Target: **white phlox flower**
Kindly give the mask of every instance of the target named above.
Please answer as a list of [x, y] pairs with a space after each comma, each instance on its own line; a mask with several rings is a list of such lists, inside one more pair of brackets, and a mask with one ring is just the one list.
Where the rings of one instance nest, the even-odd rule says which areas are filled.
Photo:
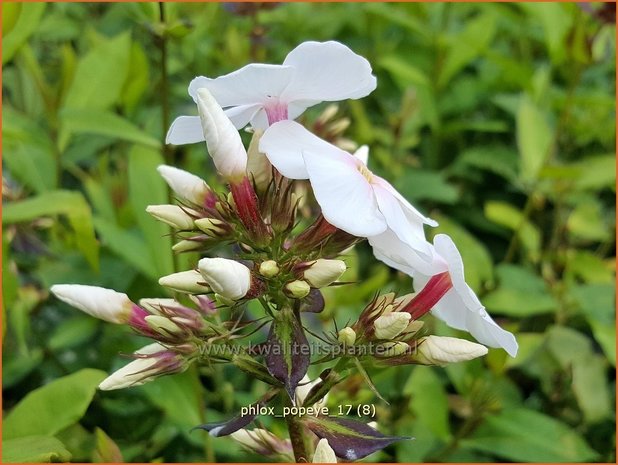
[[[245, 127], [250, 122], [255, 128], [264, 128], [273, 122], [285, 119], [295, 119], [309, 107], [324, 101], [337, 101], [364, 97], [376, 88], [376, 79], [368, 61], [340, 43], [334, 41], [320, 42], [309, 41], [301, 44], [288, 54], [282, 65], [264, 64], [249, 64], [238, 70], [216, 78], [197, 77], [189, 84], [189, 94], [197, 104], [198, 89], [208, 89], [221, 107], [225, 108], [226, 114], [238, 129]], [[177, 145], [205, 141], [198, 116], [180, 116], [172, 123], [166, 138], [167, 143]]]

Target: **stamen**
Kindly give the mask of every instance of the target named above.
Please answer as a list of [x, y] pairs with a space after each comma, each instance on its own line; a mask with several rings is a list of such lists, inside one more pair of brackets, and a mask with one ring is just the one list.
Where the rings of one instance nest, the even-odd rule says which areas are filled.
[[373, 174], [367, 167], [367, 166], [362, 163], [360, 163], [358, 167], [359, 172], [363, 175], [368, 182], [371, 183], [373, 178]]

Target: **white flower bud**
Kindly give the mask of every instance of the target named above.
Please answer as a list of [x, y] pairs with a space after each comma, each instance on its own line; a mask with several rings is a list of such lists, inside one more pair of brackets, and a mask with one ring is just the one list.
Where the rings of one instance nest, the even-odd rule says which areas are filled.
[[243, 298], [247, 293], [251, 286], [251, 274], [250, 269], [238, 262], [233, 260], [222, 258], [203, 258], [198, 263], [199, 270], [205, 281], [209, 284], [213, 291], [225, 298], [236, 300]]
[[175, 273], [161, 277], [158, 282], [162, 286], [167, 287], [178, 292], [189, 293], [202, 294], [208, 291], [206, 284], [199, 284], [204, 282], [204, 279], [200, 273], [194, 270], [189, 270]]
[[330, 446], [327, 439], [323, 438], [319, 440], [317, 445], [313, 456], [312, 463], [337, 463], [337, 459], [334, 450]]
[[197, 92], [197, 104], [203, 131], [209, 153], [219, 173], [230, 181], [239, 181], [246, 175], [247, 167], [247, 153], [237, 130], [214, 98], [206, 88], [200, 88]]
[[419, 339], [415, 359], [420, 363], [428, 365], [438, 365], [443, 366], [452, 363], [470, 360], [487, 354], [488, 350], [486, 347], [480, 344], [457, 338], [432, 335]]
[[380, 350], [378, 353], [378, 355], [389, 357], [395, 356], [403, 354], [408, 350], [410, 346], [406, 343], [401, 341], [395, 341], [393, 342], [386, 342], [378, 346]]
[[194, 230], [193, 218], [186, 213], [182, 208], [176, 205], [151, 205], [146, 208], [146, 211], [156, 219], [169, 225], [176, 229], [183, 230]]
[[290, 282], [285, 285], [285, 289], [293, 298], [300, 299], [306, 297], [309, 293], [311, 289], [308, 283], [304, 281], [300, 280], [297, 280]]
[[226, 232], [221, 226], [225, 224], [223, 221], [213, 218], [200, 218], [202, 219], [195, 220], [194, 223], [198, 228], [209, 236], [214, 237], [220, 236]]
[[248, 159], [247, 170], [250, 174], [250, 176], [259, 190], [264, 190], [268, 185], [272, 177], [272, 166], [269, 160], [264, 154], [259, 151], [259, 141], [264, 131], [256, 128], [248, 149]]
[[375, 333], [375, 338], [380, 339], [390, 340], [401, 334], [408, 326], [411, 316], [409, 313], [403, 312], [393, 312], [391, 313], [385, 314], [377, 318], [374, 323]]
[[193, 174], [183, 170], [167, 165], [161, 165], [156, 168], [160, 174], [172, 190], [181, 198], [203, 207], [206, 198], [210, 190], [209, 187], [204, 180]]
[[145, 317], [145, 321], [152, 330], [164, 336], [168, 336], [171, 334], [177, 334], [183, 331], [172, 321], [166, 317], [158, 315], [150, 315]]
[[346, 271], [346, 265], [342, 260], [330, 259], [317, 259], [309, 268], [304, 271], [303, 277], [310, 283], [312, 287], [319, 288], [327, 286], [340, 278], [342, 274]]
[[247, 430], [243, 428], [231, 434], [231, 437], [243, 446], [261, 455], [268, 456], [275, 454], [285, 454], [291, 452], [291, 445], [288, 441], [279, 438], [269, 431], [264, 429], [258, 428], [251, 430]]
[[278, 274], [280, 270], [278, 264], [273, 260], [266, 260], [260, 264], [259, 269], [259, 273], [263, 276], [270, 278], [274, 277]]
[[[309, 393], [313, 388], [315, 386], [321, 382], [321, 378], [316, 378], [312, 382], [308, 375], [305, 375], [299, 383], [295, 391], [295, 396], [297, 404], [300, 405], [305, 406], [305, 401]], [[327, 393], [326, 395], [311, 407], [320, 408], [326, 406], [328, 395]]]
[[74, 307], [90, 315], [103, 320], [114, 323], [124, 323], [128, 322], [132, 312], [133, 303], [126, 294], [117, 292], [113, 290], [95, 286], [71, 284], [59, 284], [51, 287], [51, 291], [56, 297]]
[[353, 346], [356, 341], [356, 333], [353, 328], [349, 327], [345, 327], [338, 332], [338, 341], [342, 344], [349, 346]]
[[177, 253], [186, 252], [190, 251], [197, 250], [203, 247], [203, 243], [201, 241], [191, 240], [181, 240], [172, 246], [172, 250]]
[[181, 305], [175, 299], [169, 298], [143, 298], [138, 301], [140, 306], [145, 309], [149, 312], [153, 314], [160, 314], [163, 307], [169, 308], [173, 308]]
[[144, 357], [138, 358], [113, 373], [100, 383], [99, 389], [104, 390], [112, 390], [141, 385], [153, 379], [160, 371], [163, 366], [169, 373], [169, 370], [180, 371], [181, 364], [176, 355], [159, 343], [154, 343], [146, 346], [135, 352], [135, 354], [142, 355], [149, 355], [149, 357]]

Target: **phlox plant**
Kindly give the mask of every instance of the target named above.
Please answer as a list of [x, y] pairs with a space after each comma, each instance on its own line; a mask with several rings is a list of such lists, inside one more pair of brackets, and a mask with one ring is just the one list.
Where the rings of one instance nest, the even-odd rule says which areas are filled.
[[[357, 371], [374, 391], [366, 366], [387, 368], [405, 364], [438, 365], [461, 362], [485, 355], [488, 347], [502, 349], [515, 358], [518, 346], [514, 336], [496, 324], [465, 281], [463, 262], [451, 237], [439, 233], [430, 244], [423, 229], [438, 224], [415, 208], [386, 180], [369, 171], [369, 148], [363, 146], [351, 153], [311, 133], [294, 119], [317, 103], [363, 98], [374, 90], [377, 84], [369, 62], [338, 42], [304, 42], [289, 53], [282, 65], [252, 64], [218, 78], [197, 77], [189, 84], [189, 95], [197, 105], [197, 116], [179, 116], [168, 129], [168, 144], [203, 143], [230, 192], [215, 192], [198, 176], [165, 164], [158, 170], [178, 199], [175, 205], [150, 205], [146, 211], [175, 230], [174, 252], [199, 252], [202, 256], [196, 268], [161, 277], [158, 284], [175, 292], [175, 298], [148, 298], [133, 302], [127, 295], [103, 288], [76, 284], [57, 284], [50, 289], [58, 298], [91, 315], [116, 324], [124, 324], [153, 341], [133, 354], [133, 361], [105, 379], [98, 388], [105, 390], [128, 388], [185, 370], [191, 364], [230, 364], [267, 384], [266, 394], [225, 422], [195, 426], [216, 437], [231, 435], [246, 447], [273, 459], [320, 462], [355, 461], [404, 438], [381, 434], [379, 427], [324, 409], [329, 390]], [[377, 259], [413, 278], [414, 292], [402, 296], [391, 292], [375, 295], [358, 314], [357, 320], [323, 334], [312, 333], [304, 323], [307, 314], [323, 311], [325, 304], [321, 288], [354, 284], [339, 281], [347, 267], [341, 255], [366, 238]], [[284, 409], [289, 438], [278, 437], [266, 429], [250, 427], [260, 414], [272, 414], [276, 407]], [[428, 334], [423, 324], [428, 314], [472, 335], [478, 342]], [[314, 218], [300, 218], [299, 205], [317, 202]], [[245, 304], [254, 299], [261, 303], [262, 315], [248, 315]], [[322, 371], [314, 381], [306, 377], [310, 365], [319, 365]], [[253, 133], [248, 149], [242, 144], [239, 129]], [[322, 345], [319, 357], [313, 349], [318, 342]]]

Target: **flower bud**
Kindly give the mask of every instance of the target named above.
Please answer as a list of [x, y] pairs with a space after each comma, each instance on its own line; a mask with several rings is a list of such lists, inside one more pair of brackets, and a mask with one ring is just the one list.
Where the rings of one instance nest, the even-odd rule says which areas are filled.
[[146, 208], [146, 211], [156, 219], [169, 225], [176, 229], [183, 230], [194, 230], [193, 218], [187, 214], [184, 209], [176, 205], [151, 205]]
[[341, 277], [341, 276], [346, 270], [346, 265], [342, 260], [330, 259], [317, 259], [310, 267], [304, 271], [303, 275], [304, 279], [310, 283], [312, 287], [319, 288], [329, 285]]
[[100, 287], [94, 286], [71, 284], [59, 284], [51, 287], [51, 291], [56, 297], [74, 307], [90, 315], [108, 322], [117, 323], [126, 323], [130, 320], [134, 305], [127, 295], [116, 291]]
[[236, 300], [243, 298], [247, 293], [251, 286], [251, 272], [247, 267], [236, 261], [223, 258], [203, 258], [198, 262], [198, 267], [203, 278], [211, 287], [213, 291], [222, 296], [229, 299]]
[[203, 241], [195, 240], [181, 240], [172, 246], [172, 250], [177, 253], [186, 252], [198, 250], [205, 246]]
[[393, 339], [402, 333], [407, 328], [411, 318], [410, 313], [400, 312], [393, 312], [381, 316], [376, 319], [374, 323], [375, 335], [376, 339], [382, 339], [389, 340]]
[[263, 276], [270, 278], [274, 277], [278, 274], [280, 270], [278, 264], [273, 260], [266, 260], [260, 264], [259, 269], [259, 273]]
[[310, 293], [311, 289], [309, 285], [306, 281], [299, 280], [295, 280], [286, 284], [284, 290], [292, 297], [297, 299], [301, 299], [305, 297]]
[[221, 107], [206, 88], [200, 88], [197, 92], [197, 104], [203, 131], [209, 153], [212, 158], [217, 170], [223, 177], [232, 182], [241, 180], [246, 175], [247, 165], [247, 153], [242, 143], [240, 135]]
[[212, 192], [204, 180], [193, 174], [183, 170], [167, 165], [158, 165], [157, 170], [169, 186], [181, 199], [186, 200], [200, 206], [205, 206], [207, 196]]
[[168, 318], [164, 316], [156, 315], [145, 316], [145, 321], [152, 330], [166, 337], [172, 335], [181, 333], [182, 331], [175, 323]]
[[161, 286], [167, 287], [178, 292], [202, 294], [208, 291], [208, 287], [200, 273], [194, 270], [188, 270], [190, 271], [177, 272], [160, 278], [158, 282]]
[[323, 438], [319, 440], [317, 445], [313, 456], [312, 463], [337, 463], [337, 459], [334, 450], [330, 446], [327, 439]]
[[397, 356], [403, 354], [407, 352], [410, 346], [406, 343], [401, 341], [395, 341], [393, 342], [386, 342], [378, 346], [379, 351], [376, 355], [387, 357], [392, 357]]
[[243, 428], [231, 434], [231, 437], [243, 446], [260, 455], [267, 456], [286, 454], [291, 454], [292, 450], [291, 443], [287, 440], [279, 438], [269, 431], [264, 429], [256, 428], [252, 430], [247, 430]]
[[450, 337], [444, 337], [432, 335], [419, 339], [414, 358], [417, 363], [428, 365], [436, 365], [443, 366], [452, 363], [470, 360], [488, 354], [488, 349], [483, 345], [462, 339]]
[[100, 383], [99, 389], [104, 390], [112, 390], [141, 385], [153, 379], [159, 375], [183, 371], [186, 366], [182, 357], [158, 343], [153, 343], [138, 350], [135, 354], [136, 359], [120, 369], [113, 373]]
[[349, 327], [345, 327], [338, 332], [338, 341], [342, 344], [349, 346], [353, 346], [356, 341], [356, 333], [353, 328]]
[[268, 185], [272, 177], [272, 166], [269, 160], [264, 154], [259, 151], [259, 141], [264, 131], [256, 128], [252, 138], [247, 152], [248, 158], [247, 170], [250, 177], [260, 192], [264, 191]]
[[196, 226], [210, 237], [219, 237], [225, 235], [227, 231], [224, 228], [225, 222], [214, 218], [202, 218], [194, 221], [195, 226]]
[[189, 297], [198, 307], [201, 312], [205, 315], [211, 315], [217, 312], [216, 303], [212, 301], [209, 296], [205, 295], [190, 295]]
[[169, 298], [143, 298], [139, 300], [139, 305], [150, 312], [152, 314], [159, 315], [165, 307], [172, 307], [176, 305], [180, 305], [175, 299]]

